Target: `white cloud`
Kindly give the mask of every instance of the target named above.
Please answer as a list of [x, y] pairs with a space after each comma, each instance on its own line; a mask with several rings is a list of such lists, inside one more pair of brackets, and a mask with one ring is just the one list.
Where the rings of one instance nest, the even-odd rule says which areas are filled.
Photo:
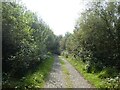
[[56, 35], [60, 35], [60, 34], [64, 35], [66, 31], [67, 32], [68, 31], [69, 32], [73, 32], [74, 27], [76, 19], [80, 16], [78, 14], [83, 11], [81, 10], [84, 9], [84, 2], [83, 4], [82, 0], [22, 0], [23, 4], [24, 2], [28, 9], [29, 9], [33, 11], [38, 13], [38, 14], [50, 27]]

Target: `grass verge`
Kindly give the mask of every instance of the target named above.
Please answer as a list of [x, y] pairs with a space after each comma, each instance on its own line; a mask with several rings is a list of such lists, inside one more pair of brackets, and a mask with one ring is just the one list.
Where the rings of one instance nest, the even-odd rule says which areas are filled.
[[[103, 80], [98, 77], [100, 75], [93, 73], [95, 74], [91, 73], [87, 73], [85, 70], [85, 64], [81, 61], [75, 60], [70, 57], [65, 59], [68, 60], [76, 69], [76, 70], [82, 74], [87, 81], [88, 79], [88, 83], [89, 82], [94, 86], [92, 87], [98, 88], [102, 88], [100, 87], [104, 88], [103, 85], [104, 84]], [[64, 57], [63, 56], [63, 58], [64, 58]]]
[[21, 78], [23, 79], [18, 80], [14, 78], [10, 78], [9, 81], [10, 82], [6, 84], [2, 87], [5, 88], [19, 88], [23, 89], [32, 88], [43, 88], [45, 83], [45, 80], [49, 74], [49, 72], [50, 72], [54, 61], [54, 57], [52, 56], [48, 59], [47, 59], [36, 68], [36, 70], [32, 71], [31, 71], [24, 77]]
[[69, 77], [70, 74], [66, 67], [65, 68], [65, 63], [64, 62], [60, 57], [60, 61], [63, 73], [64, 73], [66, 84], [66, 88], [72, 88], [72, 82], [70, 80], [70, 75]]

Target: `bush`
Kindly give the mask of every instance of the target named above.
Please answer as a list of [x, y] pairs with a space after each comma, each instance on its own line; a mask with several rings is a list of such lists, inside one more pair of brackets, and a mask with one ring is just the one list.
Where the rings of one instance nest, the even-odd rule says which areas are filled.
[[51, 56], [53, 54], [50, 52], [46, 52], [48, 53], [46, 54]]
[[68, 54], [66, 54], [65, 57], [68, 58]]
[[[2, 5], [2, 13], [3, 17], [2, 26], [2, 40], [3, 44], [2, 51], [2, 56], [3, 54], [2, 61], [3, 61], [2, 64], [3, 72], [8, 73], [6, 74], [16, 78], [20, 78], [26, 74], [29, 70], [35, 69], [36, 66], [43, 61], [44, 63], [46, 59], [53, 54], [49, 53], [58, 48], [54, 48], [55, 42], [57, 43], [56, 38], [57, 38], [47, 24], [45, 24], [41, 18], [38, 18], [36, 14], [28, 10], [26, 10], [25, 6], [19, 5], [18, 3], [14, 2], [13, 3], [9, 2], [3, 2]], [[48, 52], [47, 54], [45, 53]]]
[[[104, 88], [120, 88], [120, 75], [117, 76], [113, 78], [106, 78], [104, 82], [103, 81], [104, 85]], [[103, 87], [103, 86], [102, 85], [102, 87]]]
[[87, 73], [91, 73], [92, 69], [92, 67], [91, 66], [87, 64], [86, 67], [86, 71]]
[[109, 68], [111, 67], [107, 68], [106, 68], [100, 72], [98, 76], [103, 79], [104, 78], [108, 78], [115, 77], [118, 73], [118, 71], [114, 68]]

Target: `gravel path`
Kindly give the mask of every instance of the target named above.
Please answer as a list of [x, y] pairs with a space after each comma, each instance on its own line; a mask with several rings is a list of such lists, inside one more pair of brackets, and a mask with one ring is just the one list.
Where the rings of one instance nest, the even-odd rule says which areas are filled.
[[70, 74], [70, 78], [72, 82], [73, 86], [73, 88], [92, 88], [92, 86], [87, 82], [88, 81], [84, 79], [80, 74], [68, 61], [64, 59], [62, 59], [64, 62], [66, 67]]
[[60, 62], [58, 56], [55, 56], [55, 59], [52, 70], [48, 78], [48, 81], [46, 83], [45, 88], [65, 88], [66, 87], [65, 84], [65, 80], [63, 76], [64, 76], [61, 68]]
[[[48, 81], [46, 81], [45, 88], [66, 88], [65, 74], [63, 72], [61, 68], [60, 60], [59, 60], [58, 56], [55, 56], [55, 62], [54, 62], [52, 70], [48, 78]], [[92, 87], [80, 74], [68, 61], [62, 58], [62, 59], [64, 62], [66, 68], [70, 74], [69, 77], [70, 75], [70, 81], [72, 82], [72, 86], [74, 86], [71, 88], [92, 88]]]

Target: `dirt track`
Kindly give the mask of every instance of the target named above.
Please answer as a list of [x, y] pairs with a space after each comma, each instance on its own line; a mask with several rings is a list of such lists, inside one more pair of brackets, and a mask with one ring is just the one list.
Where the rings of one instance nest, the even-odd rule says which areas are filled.
[[[55, 60], [53, 66], [52, 71], [51, 71], [47, 81], [46, 80], [45, 88], [67, 88], [66, 83], [65, 75], [62, 70], [60, 62], [60, 58], [59, 60], [58, 56], [55, 56]], [[67, 60], [63, 59], [62, 58], [63, 63], [64, 61], [65, 67], [69, 73], [70, 74], [69, 77], [70, 75], [70, 80], [72, 84], [72, 88], [92, 88], [92, 87], [80, 74]]]

